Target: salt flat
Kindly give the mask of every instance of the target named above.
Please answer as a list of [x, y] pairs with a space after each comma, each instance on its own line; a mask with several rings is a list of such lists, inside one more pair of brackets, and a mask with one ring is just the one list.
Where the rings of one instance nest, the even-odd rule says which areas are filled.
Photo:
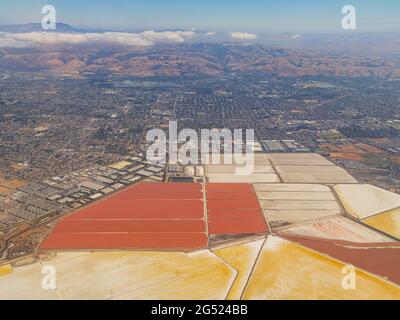
[[270, 183], [275, 182], [279, 182], [279, 178], [276, 174], [270, 173], [255, 173], [247, 175], [240, 175], [229, 173], [208, 173], [207, 176], [209, 182], [216, 183], [241, 183], [264, 182], [268, 182]]
[[331, 165], [322, 166], [302, 165], [295, 166], [291, 165], [280, 165], [275, 167], [276, 171], [280, 176], [283, 182], [292, 183], [324, 183], [328, 184], [343, 183], [356, 183], [357, 181], [349, 174], [343, 169], [337, 166]]
[[372, 216], [363, 220], [363, 224], [364, 223], [375, 228], [395, 237], [400, 240], [400, 209], [396, 209], [387, 212]]
[[287, 299], [399, 299], [400, 289], [389, 282], [357, 269], [357, 283], [354, 290], [344, 290], [341, 284], [343, 279], [342, 270], [345, 264], [311, 250], [278, 237], [269, 236], [261, 252], [243, 295], [243, 299], [256, 300]]
[[204, 163], [208, 165], [218, 165], [222, 164], [231, 165], [231, 164], [238, 165], [244, 165], [247, 158], [251, 164], [252, 163], [257, 166], [264, 166], [262, 165], [270, 166], [271, 162], [265, 153], [254, 153], [250, 156], [248, 158], [242, 154], [233, 154], [226, 153], [224, 154], [211, 154], [203, 156]]
[[260, 199], [267, 200], [317, 200], [315, 201], [322, 200], [328, 200], [335, 201], [335, 198], [332, 193], [328, 192], [296, 192], [274, 191], [259, 191], [258, 194]]
[[320, 219], [316, 222], [306, 223], [299, 225], [290, 226], [290, 227], [278, 230], [279, 235], [286, 236], [301, 236], [334, 240], [344, 240], [361, 243], [386, 242], [391, 242], [393, 240], [367, 227], [353, 221], [343, 216], [335, 216], [333, 217]]
[[380, 213], [394, 209], [400, 208], [400, 195], [368, 184], [351, 184], [349, 185], [336, 185], [334, 188], [347, 212], [354, 217], [361, 219]]
[[286, 165], [303, 166], [334, 166], [334, 164], [326, 159], [320, 155], [315, 153], [297, 153], [293, 154], [289, 153], [272, 153], [267, 156], [274, 165], [283, 165], [288, 166]]
[[[208, 165], [207, 168], [207, 172], [210, 173], [235, 173], [238, 168], [244, 168], [243, 166], [231, 165]], [[275, 173], [275, 172], [272, 166], [260, 165], [256, 166], [252, 169], [253, 174], [254, 173]]]
[[[222, 183], [220, 182], [232, 183], [268, 182], [273, 183], [280, 181], [265, 153], [255, 153], [253, 156], [252, 162], [247, 162], [245, 165], [240, 162], [235, 162], [235, 157], [231, 155], [226, 155], [222, 154], [214, 155], [214, 161], [211, 154], [208, 156], [210, 163], [205, 166], [206, 178], [207, 176], [209, 182]], [[244, 174], [242, 170], [246, 168], [246, 166], [251, 169]], [[220, 164], [215, 163], [215, 157]]]
[[[98, 252], [94, 253], [82, 252], [59, 253], [48, 261], [42, 261], [22, 267], [14, 268], [14, 273], [0, 277], [0, 299], [224, 299], [228, 293], [237, 273], [236, 271], [209, 251], [205, 250], [190, 254], [170, 252]], [[42, 271], [42, 265], [51, 265], [55, 267], [57, 284], [57, 290], [44, 290], [41, 286], [43, 276]]]
[[291, 184], [283, 183], [274, 185], [257, 183], [254, 186], [265, 216], [271, 227], [275, 228], [328, 216], [340, 214], [341, 210], [336, 200], [329, 187], [323, 185], [313, 184]]
[[278, 192], [280, 191], [285, 192], [314, 192], [318, 191], [323, 192], [329, 192], [330, 194], [330, 190], [328, 186], [320, 184], [290, 184], [284, 183], [278, 184], [256, 183], [255, 182], [254, 187], [257, 192], [259, 191]]
[[272, 229], [275, 229], [280, 227], [285, 226], [296, 224], [301, 224], [305, 222], [314, 221], [331, 216], [335, 216], [340, 214], [340, 210], [336, 209], [314, 210], [304, 210], [298, 209], [290, 210], [280, 209], [276, 210], [272, 209], [265, 209], [264, 213]]
[[242, 293], [246, 285], [248, 279], [251, 273], [253, 267], [256, 261], [258, 255], [264, 243], [264, 239], [261, 240], [223, 248], [215, 250], [214, 253], [226, 262], [231, 266], [237, 270], [238, 275], [226, 299], [232, 300], [236, 300], [240, 299]]
[[324, 210], [340, 210], [338, 204], [334, 201], [323, 201], [301, 200], [260, 200], [261, 206], [264, 210], [315, 210], [319, 211]]

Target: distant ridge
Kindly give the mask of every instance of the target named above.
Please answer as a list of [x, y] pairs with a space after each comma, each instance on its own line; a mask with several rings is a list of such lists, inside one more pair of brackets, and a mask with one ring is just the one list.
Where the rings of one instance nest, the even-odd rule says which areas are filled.
[[83, 42], [75, 45], [56, 45], [52, 44], [27, 48], [3, 48], [4, 55], [0, 59], [0, 69], [24, 71], [29, 70], [38, 70], [62, 73], [81, 74], [106, 73], [137, 77], [169, 77], [192, 76], [222, 76], [232, 73], [261, 74], [286, 77], [311, 76], [321, 76], [380, 77], [390, 79], [400, 79], [400, 61], [382, 58], [374, 61], [362, 56], [345, 57], [326, 55], [306, 50], [264, 46], [260, 45], [247, 45], [225, 42], [221, 44], [203, 43], [163, 44], [147, 47], [135, 47], [112, 44], [108, 42], [100, 43]]
[[[4, 26], [0, 26], [0, 32], [14, 32], [18, 33], [33, 32], [43, 31], [41, 23], [30, 23], [26, 24], [10, 25]], [[76, 32], [80, 31], [67, 24], [61, 22], [56, 24], [56, 29], [54, 30], [47, 30], [45, 31], [62, 32]]]

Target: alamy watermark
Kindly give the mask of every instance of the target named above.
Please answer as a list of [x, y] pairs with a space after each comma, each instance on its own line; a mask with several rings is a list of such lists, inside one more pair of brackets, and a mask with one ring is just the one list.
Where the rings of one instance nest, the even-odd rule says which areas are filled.
[[355, 290], [356, 288], [356, 268], [352, 265], [345, 265], [342, 269], [341, 271], [344, 275], [341, 282], [341, 285], [344, 290]]
[[41, 23], [42, 25], [42, 29], [45, 30], [55, 30], [56, 28], [56, 10], [54, 6], [52, 5], [46, 5], [42, 7], [41, 13], [45, 15], [42, 19]]
[[234, 129], [233, 132], [229, 129], [201, 129], [199, 138], [197, 131], [193, 129], [183, 129], [178, 132], [177, 121], [169, 121], [168, 135], [161, 129], [156, 128], [148, 131], [146, 135], [146, 141], [152, 144], [147, 148], [146, 156], [147, 160], [153, 164], [180, 163], [184, 165], [195, 164], [236, 164], [235, 174], [240, 175], [248, 175], [253, 172], [254, 164], [254, 129]]
[[55, 290], [57, 289], [56, 278], [56, 268], [52, 265], [47, 265], [43, 266], [41, 271], [44, 276], [43, 276], [41, 284], [43, 290]]
[[[341, 20], [341, 26], [343, 30], [356, 30], [356, 8], [352, 5], [348, 4], [343, 6], [341, 10], [342, 15], [344, 15]], [[41, 12], [44, 16], [42, 19], [42, 30], [56, 30], [56, 11], [55, 6], [49, 4], [42, 7]]]
[[343, 6], [341, 11], [344, 16], [342, 17], [341, 24], [342, 29], [347, 30], [355, 30], [356, 28], [356, 8], [352, 5], [347, 5]]

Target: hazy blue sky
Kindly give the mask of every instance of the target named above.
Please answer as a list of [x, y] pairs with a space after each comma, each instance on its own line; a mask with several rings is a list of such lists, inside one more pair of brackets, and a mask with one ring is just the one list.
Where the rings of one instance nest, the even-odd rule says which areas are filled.
[[165, 28], [195, 28], [205, 30], [230, 31], [243, 31], [265, 33], [290, 32], [294, 33], [301, 32], [317, 33], [324, 32], [341, 32], [340, 24], [341, 18], [341, 6], [349, 4], [354, 5], [357, 10], [357, 30], [363, 32], [400, 31], [400, 0], [288, 0], [203, 0], [199, 1], [187, 0], [52, 0], [45, 1], [37, 0], [0, 0], [0, 25], [34, 22], [40, 22], [42, 18], [41, 7], [46, 4], [51, 4], [56, 7], [58, 21], [81, 27], [98, 27], [118, 29]]

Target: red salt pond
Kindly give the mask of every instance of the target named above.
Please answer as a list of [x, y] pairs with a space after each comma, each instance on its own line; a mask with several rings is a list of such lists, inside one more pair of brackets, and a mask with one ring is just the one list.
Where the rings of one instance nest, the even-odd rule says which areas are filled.
[[218, 200], [208, 200], [207, 198], [207, 208], [210, 209], [237, 209], [235, 210], [242, 209], [258, 209], [259, 207], [258, 201], [257, 198], [249, 199], [245, 199], [239, 200], [231, 198], [232, 199]]
[[400, 284], [400, 242], [387, 243], [359, 243], [344, 241], [314, 238], [286, 236], [285, 238], [298, 243], [304, 246], [314, 250], [328, 255], [345, 263], [349, 263], [359, 268], [379, 276], [384, 277], [395, 283]]
[[231, 192], [235, 191], [244, 192], [253, 192], [253, 188], [251, 184], [249, 183], [208, 183], [206, 186], [207, 192], [215, 191], [220, 192]]
[[205, 221], [204, 197], [202, 184], [196, 183], [159, 183], [145, 182], [130, 187], [79, 210], [61, 219], [41, 245], [42, 250], [75, 250], [108, 249], [187, 250], [194, 250], [208, 247], [207, 225], [210, 235], [251, 234], [264, 233], [268, 231], [267, 225], [261, 210], [255, 193], [251, 184], [205, 184], [208, 215], [208, 222]]
[[263, 218], [260, 214], [260, 210], [256, 209], [251, 209], [247, 210], [243, 209], [239, 210], [231, 209], [224, 208], [226, 209], [208, 209], [208, 220], [236, 220], [234, 219], [243, 220], [254, 220], [263, 219]]
[[252, 234], [263, 233], [267, 232], [267, 228], [264, 220], [258, 219], [260, 220], [249, 220], [251, 221], [240, 219], [235, 220], [211, 220], [209, 223], [209, 233], [214, 235], [227, 234]]
[[207, 200], [229, 200], [233, 199], [240, 200], [249, 200], [254, 199], [254, 195], [252, 192], [234, 191], [207, 191]]
[[102, 201], [100, 201], [80, 210], [75, 213], [64, 218], [65, 220], [88, 219], [96, 220], [97, 219], [153, 219], [204, 219], [203, 200], [201, 199], [194, 200], [156, 199], [138, 200], [133, 198], [130, 200], [120, 200], [117, 193], [116, 195]]
[[218, 183], [216, 184], [206, 184], [206, 193], [208, 217], [208, 226], [210, 235], [220, 235], [224, 234], [228, 235], [237, 234], [255, 234], [268, 232], [268, 228], [256, 195], [251, 184], [238, 184]]
[[181, 232], [188, 233], [197, 232], [202, 233], [205, 229], [205, 222], [202, 220], [65, 220], [54, 228], [53, 232], [58, 233], [114, 233], [118, 232], [123, 233], [130, 233], [134, 232], [139, 233], [153, 232], [174, 233]]
[[119, 233], [54, 233], [43, 242], [42, 249], [53, 250], [76, 250], [99, 249], [142, 249], [155, 250], [159, 249], [180, 250], [191, 250], [195, 248], [199, 248], [207, 245], [207, 235], [203, 233]]
[[49, 250], [120, 249], [126, 248], [141, 249], [164, 249], [191, 250], [206, 247], [208, 243], [204, 218], [204, 210], [202, 185], [194, 183], [141, 183], [108, 197], [65, 217], [59, 222], [42, 244], [40, 248]]

